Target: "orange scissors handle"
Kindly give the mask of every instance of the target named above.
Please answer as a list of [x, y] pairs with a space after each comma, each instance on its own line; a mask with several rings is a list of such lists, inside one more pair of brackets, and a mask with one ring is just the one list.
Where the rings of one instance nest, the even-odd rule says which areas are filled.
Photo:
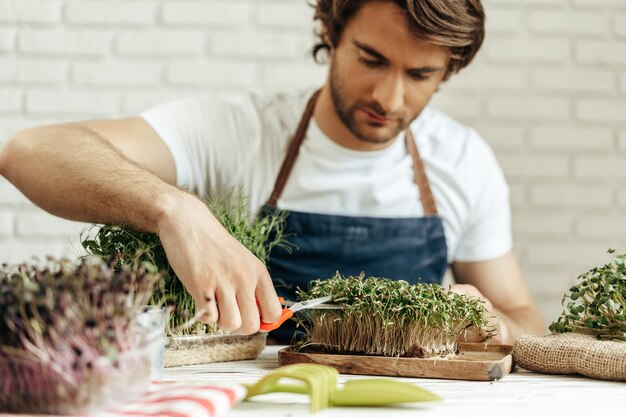
[[[292, 317], [294, 313], [291, 309], [287, 308], [283, 308], [281, 316], [279, 320], [273, 323], [269, 323], [261, 322], [260, 330], [265, 331], [269, 331], [274, 330], [281, 326], [285, 321]], [[283, 297], [278, 297], [278, 301], [282, 304], [285, 303]]]

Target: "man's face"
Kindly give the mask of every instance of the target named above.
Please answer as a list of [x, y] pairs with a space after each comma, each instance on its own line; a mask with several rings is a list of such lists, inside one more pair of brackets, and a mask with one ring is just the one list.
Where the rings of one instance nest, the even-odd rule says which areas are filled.
[[393, 139], [420, 114], [442, 81], [449, 58], [448, 52], [445, 48], [428, 43], [415, 37], [409, 30], [406, 19], [399, 8], [392, 3], [375, 1], [365, 4], [347, 24], [336, 48], [332, 49], [329, 79], [332, 100], [339, 119], [358, 140], [374, 144], [385, 144]]

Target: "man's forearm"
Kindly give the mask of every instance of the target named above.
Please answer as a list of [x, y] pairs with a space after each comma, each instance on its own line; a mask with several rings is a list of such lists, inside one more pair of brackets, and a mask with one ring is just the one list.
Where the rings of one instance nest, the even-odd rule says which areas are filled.
[[73, 220], [102, 223], [124, 223], [146, 232], [158, 232], [158, 221], [172, 201], [184, 193], [128, 160], [116, 149], [91, 129], [80, 125], [42, 127], [22, 131], [9, 140], [0, 150], [0, 172], [32, 201], [50, 213]]
[[[281, 309], [266, 266], [223, 228], [202, 201], [175, 187], [175, 166], [170, 152], [155, 131], [138, 118], [130, 118], [125, 121], [94, 123], [88, 125], [105, 135], [106, 139], [84, 125], [54, 126], [33, 129], [21, 132], [0, 148], [0, 174], [4, 175], [35, 203], [51, 213], [71, 219], [90, 222], [128, 224], [139, 230], [158, 234], [172, 269], [194, 299], [195, 306], [207, 312], [203, 320], [217, 323], [219, 327], [227, 331], [249, 334], [259, 331], [261, 316], [267, 323], [280, 319]], [[131, 159], [149, 166], [150, 170], [133, 163]]]

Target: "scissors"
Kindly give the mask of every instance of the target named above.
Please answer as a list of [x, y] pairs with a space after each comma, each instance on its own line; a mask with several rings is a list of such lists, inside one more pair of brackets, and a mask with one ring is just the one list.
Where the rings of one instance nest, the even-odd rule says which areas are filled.
[[334, 296], [326, 296], [324, 297], [316, 298], [300, 302], [285, 301], [283, 297], [278, 297], [279, 302], [287, 308], [283, 308], [281, 316], [279, 320], [273, 323], [267, 323], [261, 322], [260, 330], [265, 331], [275, 330], [283, 324], [287, 320], [293, 316], [295, 312], [305, 309], [344, 309], [344, 306], [333, 304], [326, 304], [332, 300]]

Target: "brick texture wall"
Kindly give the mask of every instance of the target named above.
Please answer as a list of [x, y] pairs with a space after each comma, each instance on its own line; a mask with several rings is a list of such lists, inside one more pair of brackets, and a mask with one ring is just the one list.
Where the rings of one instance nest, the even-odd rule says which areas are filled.
[[[475, 63], [444, 85], [433, 103], [458, 119], [478, 129], [494, 149], [510, 183], [516, 250], [532, 291], [550, 322], [560, 311], [560, 298], [580, 273], [609, 259], [604, 251], [611, 246], [626, 252], [626, 192], [621, 192], [626, 186], [626, 0], [485, 0], [489, 34]], [[0, 144], [19, 129], [46, 123], [132, 114], [163, 101], [208, 90], [235, 91], [256, 87], [271, 89], [320, 85], [326, 69], [314, 64], [307, 54], [312, 42], [312, 12], [304, 0], [0, 0]], [[0, 178], [0, 261], [16, 262], [47, 254], [73, 256], [78, 253], [78, 235], [85, 225], [55, 218], [38, 209], [6, 181]]]

